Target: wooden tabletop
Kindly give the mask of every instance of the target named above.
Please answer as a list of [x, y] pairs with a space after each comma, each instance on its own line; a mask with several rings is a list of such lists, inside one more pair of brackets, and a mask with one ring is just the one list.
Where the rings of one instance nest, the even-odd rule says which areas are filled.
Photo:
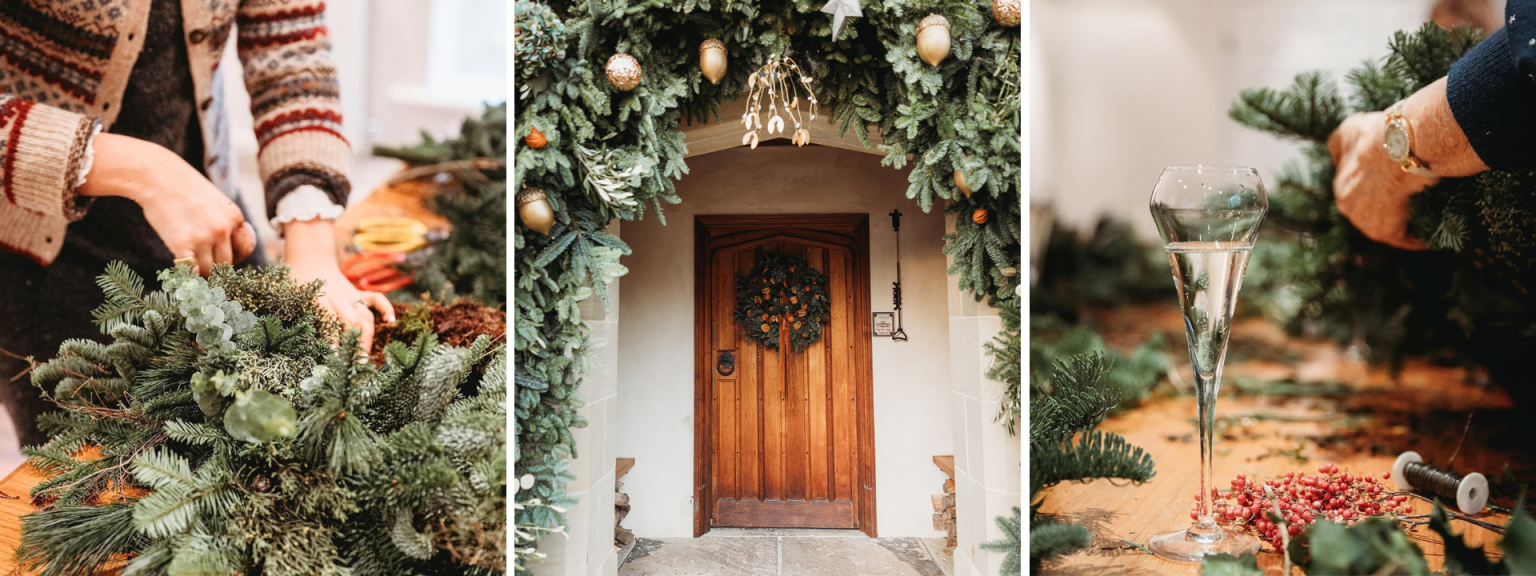
[[16, 549], [21, 539], [21, 516], [33, 512], [37, 509], [31, 504], [30, 489], [46, 477], [28, 464], [24, 464], [0, 481], [0, 575], [9, 576], [19, 574], [15, 556]]
[[[1499, 387], [1470, 384], [1467, 371], [1412, 359], [1398, 378], [1354, 360], [1333, 344], [1288, 339], [1275, 327], [1261, 320], [1244, 320], [1234, 327], [1233, 362], [1229, 362], [1216, 410], [1215, 485], [1224, 490], [1239, 471], [1260, 479], [1280, 476], [1290, 469], [1315, 474], [1319, 465], [1333, 462], [1344, 472], [1376, 474], [1390, 470], [1398, 452], [1415, 449], [1429, 462], [1444, 468], [1454, 453], [1453, 468], [1462, 474], [1479, 470], [1493, 479], [1496, 501], [1510, 505], [1500, 494], [1498, 477], [1529, 479], [1536, 464], [1506, 432], [1516, 416], [1508, 398]], [[1199, 446], [1195, 423], [1196, 405], [1192, 393], [1165, 393], [1107, 420], [1101, 428], [1124, 435], [1130, 443], [1145, 449], [1156, 462], [1156, 477], [1142, 486], [1125, 486], [1105, 480], [1062, 484], [1045, 491], [1042, 513], [1087, 526], [1096, 536], [1089, 548], [1042, 565], [1043, 574], [1084, 575], [1111, 574], [1199, 574], [1199, 564], [1164, 561], [1139, 548], [1153, 536], [1189, 527], [1189, 508], [1199, 482]], [[1184, 354], [1179, 314], [1170, 306], [1097, 313], [1093, 321], [1114, 347], [1132, 347], [1155, 329], [1169, 334], [1169, 356]], [[1244, 394], [1234, 388], [1243, 383], [1289, 379], [1304, 383], [1333, 382], [1335, 395]], [[1435, 570], [1444, 564], [1439, 537], [1424, 525], [1408, 531]], [[1496, 556], [1498, 534], [1463, 522], [1451, 523], [1472, 545], [1487, 544]], [[1257, 556], [1269, 575], [1282, 573], [1282, 556], [1267, 546]], [[1176, 378], [1189, 388], [1188, 358], [1173, 358], [1181, 364]], [[1485, 512], [1476, 518], [1502, 526], [1508, 520], [1503, 514]], [[1415, 500], [1415, 514], [1428, 514], [1431, 505]]]

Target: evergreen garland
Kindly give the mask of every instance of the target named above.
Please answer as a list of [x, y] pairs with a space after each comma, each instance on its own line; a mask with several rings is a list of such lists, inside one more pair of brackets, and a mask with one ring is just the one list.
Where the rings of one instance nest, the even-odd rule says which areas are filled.
[[466, 295], [492, 306], [504, 303], [506, 296], [506, 215], [508, 199], [506, 183], [506, 126], [507, 104], [488, 106], [481, 117], [465, 119], [456, 138], [439, 141], [424, 132], [422, 143], [402, 148], [375, 147], [375, 155], [400, 159], [413, 168], [436, 167], [439, 174], [453, 175], [452, 183], [443, 183], [427, 202], [428, 207], [448, 220], [452, 228], [447, 240], [437, 244], [415, 275], [415, 286], [418, 292], [428, 292], [439, 301], [452, 300], [455, 295]]
[[768, 251], [760, 257], [749, 274], [738, 276], [736, 289], [738, 304], [734, 316], [749, 340], [759, 342], [769, 349], [778, 349], [782, 325], [790, 327], [790, 341], [792, 350], [800, 352], [819, 339], [824, 326], [830, 317], [830, 300], [826, 290], [827, 276], [812, 268], [804, 258]]
[[[616, 0], [609, 2], [549, 2], [548, 7], [562, 22], [567, 43], [539, 57], [543, 71], [520, 82], [513, 138], [520, 140], [536, 128], [548, 140], [545, 147], [517, 146], [512, 188], [535, 186], [545, 191], [557, 221], [547, 237], [519, 223], [515, 228], [515, 320], [517, 468], [519, 478], [532, 477], [531, 485], [518, 493], [518, 554], [533, 554], [533, 535], [562, 526], [561, 510], [575, 502], [562, 488], [573, 477], [566, 468], [576, 446], [569, 429], [583, 426], [576, 391], [583, 376], [597, 367], [592, 352], [603, 344], [590, 337], [577, 305], [593, 295], [607, 308], [607, 284], [627, 271], [618, 261], [630, 248], [605, 230], [612, 219], [642, 219], [647, 208], [665, 224], [664, 205], [679, 203], [673, 181], [687, 172], [681, 122], [719, 122], [718, 105], [745, 91], [749, 73], [773, 54], [792, 54], [813, 80], [818, 99], [831, 108], [826, 120], [871, 146], [871, 127], [878, 127], [885, 166], [900, 168], [913, 161], [907, 195], [927, 211], [936, 199], [949, 201], [957, 225], [944, 246], [963, 287], [999, 306], [1016, 296], [1021, 241], [1019, 29], [999, 27], [990, 17], [990, 0], [939, 0], [920, 8], [899, 0], [863, 3], [863, 17], [849, 20], [837, 41], [831, 39], [831, 15], [820, 12], [823, 1], [777, 0], [767, 2]], [[936, 68], [923, 65], [915, 51], [916, 24], [930, 12], [944, 15], [952, 25], [952, 56]], [[719, 84], [707, 83], [698, 67], [698, 46], [709, 37], [723, 41], [732, 64]], [[620, 93], [606, 82], [605, 62], [617, 52], [633, 56], [644, 70], [640, 86]], [[541, 19], [550, 30], [543, 6], [520, 1], [516, 17]], [[974, 193], [964, 197], [953, 184], [953, 171], [961, 170]], [[980, 207], [989, 210], [990, 222], [976, 225], [969, 215]]]
[[143, 281], [122, 264], [113, 264], [99, 281], [107, 301], [95, 314], [108, 343], [72, 339], [61, 347], [58, 357], [35, 368], [31, 381], [62, 409], [39, 420], [51, 438], [45, 445], [25, 448], [30, 464], [51, 477], [32, 488], [40, 510], [24, 517], [19, 562], [45, 576], [88, 573], [106, 562], [125, 558], [124, 575], [258, 573], [268, 575], [496, 574], [506, 571], [505, 354], [489, 335], [464, 348], [438, 345], [432, 332], [386, 346], [384, 366], [377, 368], [359, 356], [357, 332], [348, 332], [334, 351], [324, 332], [335, 322], [313, 302], [318, 283], [298, 287], [282, 267], [240, 271], [221, 265], [207, 281], [183, 267], [160, 273], [163, 290], [146, 293]]
[[1304, 163], [1290, 165], [1280, 175], [1271, 198], [1270, 221], [1279, 226], [1268, 227], [1255, 248], [1245, 297], [1294, 332], [1319, 333], [1356, 346], [1369, 358], [1398, 365], [1411, 354], [1449, 353], [1464, 362], [1479, 362], [1522, 403], [1528, 403], [1536, 389], [1524, 385], [1523, 352], [1536, 345], [1536, 312], [1528, 287], [1536, 285], [1536, 245], [1526, 229], [1536, 206], [1536, 173], [1491, 171], [1467, 178], [1447, 178], [1413, 197], [1409, 231], [1424, 240], [1432, 250], [1423, 253], [1400, 250], [1368, 240], [1336, 211], [1332, 187], [1334, 171], [1325, 141], [1349, 112], [1380, 111], [1448, 73], [1452, 64], [1483, 37], [1469, 28], [1444, 30], [1429, 22], [1415, 32], [1397, 32], [1389, 43], [1390, 53], [1383, 61], [1369, 61], [1347, 75], [1352, 91], [1346, 102], [1329, 78], [1319, 73], [1300, 74], [1288, 90], [1255, 89], [1244, 91], [1229, 115], [1244, 125], [1304, 143]]

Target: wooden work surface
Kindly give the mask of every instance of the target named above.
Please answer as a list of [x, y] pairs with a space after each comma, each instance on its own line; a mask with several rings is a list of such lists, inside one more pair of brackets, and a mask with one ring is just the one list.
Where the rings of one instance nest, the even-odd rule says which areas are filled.
[[[1511, 506], [1512, 480], [1529, 481], [1536, 468], [1520, 434], [1511, 432], [1516, 416], [1507, 395], [1498, 387], [1473, 385], [1466, 370], [1411, 359], [1399, 378], [1351, 359], [1332, 343], [1290, 340], [1276, 327], [1261, 320], [1239, 320], [1234, 329], [1234, 339], [1218, 404], [1213, 484], [1225, 491], [1238, 471], [1263, 480], [1294, 470], [1315, 474], [1319, 465], [1332, 462], [1345, 472], [1379, 474], [1390, 469], [1398, 453], [1414, 449], [1428, 462], [1444, 468], [1454, 453], [1452, 468], [1461, 473], [1483, 471], [1493, 485], [1494, 503]], [[1087, 526], [1096, 536], [1088, 548], [1043, 564], [1041, 573], [1071, 575], [1199, 574], [1199, 564], [1164, 561], [1126, 542], [1143, 545], [1153, 536], [1189, 526], [1189, 508], [1199, 483], [1199, 446], [1189, 368], [1177, 310], [1171, 306], [1138, 308], [1092, 314], [1091, 320], [1112, 346], [1129, 349], [1156, 329], [1168, 335], [1168, 355], [1180, 366], [1173, 386], [1183, 390], [1156, 395], [1137, 407], [1106, 420], [1101, 429], [1116, 432], [1149, 452], [1156, 464], [1156, 477], [1142, 486], [1123, 486], [1102, 479], [1088, 484], [1066, 483], [1045, 490], [1042, 513]], [[1232, 389], [1245, 376], [1249, 382], [1290, 379], [1303, 383], [1336, 382], [1336, 394], [1246, 394]], [[1409, 530], [1433, 569], [1441, 569], [1444, 557], [1438, 536], [1424, 525]], [[1464, 522], [1451, 523], [1474, 546], [1481, 543], [1496, 551], [1500, 535]], [[1266, 545], [1257, 558], [1269, 575], [1283, 572], [1281, 555]], [[1476, 518], [1499, 525], [1507, 523], [1505, 515], [1485, 511]], [[1432, 506], [1414, 498], [1415, 514], [1427, 514]]]
[[9, 576], [20, 574], [16, 562], [15, 553], [21, 539], [21, 517], [36, 510], [29, 495], [31, 488], [46, 478], [29, 464], [24, 464], [0, 481], [0, 575]]

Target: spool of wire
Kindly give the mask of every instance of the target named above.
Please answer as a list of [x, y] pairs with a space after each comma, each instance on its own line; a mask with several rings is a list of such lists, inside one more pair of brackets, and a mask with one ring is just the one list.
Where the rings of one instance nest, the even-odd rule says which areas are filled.
[[1463, 477], [1453, 472], [1441, 470], [1423, 462], [1422, 458], [1416, 451], [1406, 451], [1399, 456], [1393, 466], [1393, 478], [1398, 490], [1419, 490], [1447, 499], [1455, 499], [1459, 509], [1463, 514], [1472, 515], [1481, 512], [1487, 503], [1489, 492], [1487, 479], [1481, 474], [1475, 472]]

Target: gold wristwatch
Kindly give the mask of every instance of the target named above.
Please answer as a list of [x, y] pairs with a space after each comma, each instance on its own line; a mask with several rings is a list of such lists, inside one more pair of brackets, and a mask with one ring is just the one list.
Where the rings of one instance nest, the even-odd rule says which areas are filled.
[[1412, 124], [1401, 114], [1400, 105], [1395, 104], [1386, 111], [1386, 119], [1383, 144], [1388, 157], [1405, 171], [1434, 179], [1437, 175], [1426, 167], [1413, 153], [1414, 134]]

